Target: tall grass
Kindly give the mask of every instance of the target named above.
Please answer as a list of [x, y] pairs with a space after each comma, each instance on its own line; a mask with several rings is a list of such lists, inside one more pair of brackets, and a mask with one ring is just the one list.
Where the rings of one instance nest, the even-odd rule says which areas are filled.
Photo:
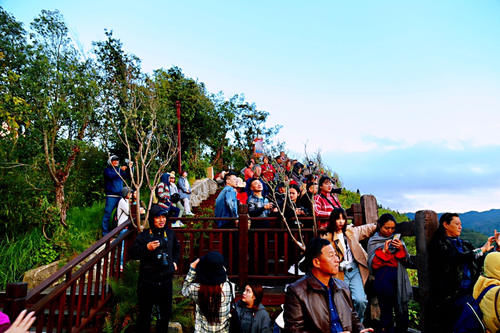
[[67, 220], [68, 228], [57, 228], [51, 241], [47, 241], [42, 234], [40, 227], [36, 227], [23, 234], [16, 235], [13, 237], [7, 237], [0, 242], [0, 289], [3, 290], [8, 282], [18, 282], [22, 280], [24, 272], [36, 267], [53, 262], [57, 259], [68, 260], [82, 252], [93, 244], [101, 235], [101, 221], [104, 209], [104, 202], [96, 203], [89, 207], [74, 207], [69, 210]]
[[99, 239], [101, 236], [102, 231], [101, 222], [104, 210], [104, 202], [98, 202], [89, 207], [74, 207], [69, 210], [67, 219], [68, 229], [59, 228], [56, 233], [54, 239], [57, 245], [61, 250], [61, 256], [64, 258], [70, 258], [84, 251]]
[[17, 282], [22, 280], [24, 272], [43, 263], [44, 259], [40, 254], [40, 249], [41, 249], [47, 246], [47, 242], [43, 236], [41, 231], [38, 227], [30, 231], [15, 238], [5, 238], [0, 244], [0, 288], [3, 290], [8, 282]]

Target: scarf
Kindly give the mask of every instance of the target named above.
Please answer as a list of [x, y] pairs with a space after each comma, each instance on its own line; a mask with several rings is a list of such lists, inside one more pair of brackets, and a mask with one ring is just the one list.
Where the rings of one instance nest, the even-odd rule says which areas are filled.
[[[403, 313], [406, 311], [408, 302], [412, 295], [412, 289], [406, 269], [401, 263], [402, 262], [398, 261], [397, 274], [397, 309], [399, 313]], [[377, 232], [369, 239], [368, 246], [368, 266], [372, 275], [372, 262], [375, 255], [375, 251], [380, 248], [383, 248], [387, 240], [392, 239], [392, 237], [384, 237]], [[407, 257], [408, 253], [406, 247], [403, 241], [401, 240], [405, 250]]]

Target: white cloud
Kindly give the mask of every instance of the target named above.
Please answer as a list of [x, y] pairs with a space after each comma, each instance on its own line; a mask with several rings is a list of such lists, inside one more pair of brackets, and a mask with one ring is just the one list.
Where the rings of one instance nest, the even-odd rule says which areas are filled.
[[[472, 189], [459, 192], [461, 193], [443, 191], [421, 192], [417, 192], [402, 194], [400, 198], [396, 198], [387, 200], [388, 206], [395, 208], [401, 211], [412, 212], [429, 209], [438, 212], [456, 212], [460, 213], [471, 210], [484, 211], [498, 206], [498, 198], [500, 198], [500, 188], [492, 189]], [[382, 197], [381, 201], [385, 201]]]
[[303, 144], [306, 140], [316, 146], [321, 147], [322, 151], [353, 152], [399, 149], [422, 143], [429, 143], [460, 151], [468, 147], [494, 146], [500, 144], [500, 93], [486, 87], [486, 83], [476, 82], [466, 86], [446, 88], [421, 93], [379, 94], [367, 94], [362, 92], [354, 96], [327, 96], [319, 94], [311, 96], [280, 96], [279, 91], [273, 95], [262, 98], [263, 104], [259, 101], [260, 107], [271, 111], [271, 121], [285, 125], [280, 135], [289, 145], [292, 150], [303, 150]]

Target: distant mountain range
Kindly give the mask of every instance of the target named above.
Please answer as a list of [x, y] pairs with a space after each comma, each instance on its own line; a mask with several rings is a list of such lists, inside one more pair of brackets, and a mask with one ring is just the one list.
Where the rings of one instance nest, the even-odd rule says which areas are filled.
[[[460, 219], [462, 223], [463, 228], [470, 229], [488, 236], [492, 236], [495, 229], [500, 232], [500, 209], [492, 209], [487, 211], [482, 212], [472, 211], [460, 214]], [[415, 217], [415, 213], [405, 213], [412, 221]], [[438, 219], [442, 214], [443, 213], [438, 213]]]

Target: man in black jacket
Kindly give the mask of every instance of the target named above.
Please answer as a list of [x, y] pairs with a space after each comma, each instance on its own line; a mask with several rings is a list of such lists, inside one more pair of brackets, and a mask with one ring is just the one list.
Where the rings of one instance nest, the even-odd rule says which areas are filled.
[[160, 308], [160, 317], [157, 323], [157, 332], [167, 332], [171, 313], [172, 301], [172, 278], [173, 274], [177, 269], [177, 264], [179, 257], [179, 244], [174, 232], [166, 227], [166, 217], [168, 212], [157, 205], [152, 205], [149, 215], [150, 229], [146, 229], [138, 235], [134, 244], [131, 249], [131, 258], [140, 260], [140, 266], [138, 288], [139, 314], [137, 322], [137, 332], [150, 332], [151, 313], [153, 305], [158, 304]]
[[333, 247], [327, 239], [313, 238], [306, 247], [304, 262], [301, 265], [301, 270], [309, 271], [305, 276], [294, 283], [287, 288], [284, 309], [285, 332], [347, 332], [357, 333], [374, 332], [371, 328], [364, 328], [353, 308], [348, 285], [332, 276], [338, 273], [339, 259]]

